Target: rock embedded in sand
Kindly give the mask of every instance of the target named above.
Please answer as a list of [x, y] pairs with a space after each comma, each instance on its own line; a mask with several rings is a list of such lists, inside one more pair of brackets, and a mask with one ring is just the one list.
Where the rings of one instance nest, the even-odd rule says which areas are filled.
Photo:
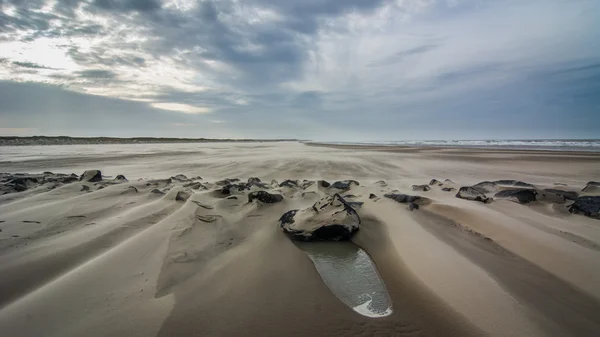
[[184, 190], [181, 190], [177, 192], [175, 199], [177, 201], [185, 201], [189, 199], [191, 195], [192, 194], [188, 191]]
[[573, 204], [569, 206], [569, 212], [576, 214], [582, 214], [589, 217], [593, 218], [600, 219], [600, 196], [582, 196], [577, 198]]
[[201, 188], [201, 187], [204, 188], [203, 184], [200, 182], [193, 182], [182, 185], [185, 187], [188, 187], [192, 189], [197, 190]]
[[151, 192], [151, 193], [160, 195], [164, 195], [165, 193], [157, 189], [153, 189]]
[[239, 180], [241, 179], [233, 178], [226, 178], [226, 179], [215, 182], [215, 184], [220, 186], [225, 185], [230, 185], [234, 184], [241, 181]]
[[520, 181], [512, 180], [499, 180], [492, 182], [498, 185], [514, 186], [519, 187], [535, 188], [535, 186], [531, 184]]
[[410, 211], [417, 210], [419, 209], [419, 205], [413, 202], [412, 201], [409, 205], [409, 209]]
[[413, 202], [421, 200], [421, 196], [413, 196], [404, 194], [400, 194], [393, 193], [389, 194], [385, 194], [384, 197], [391, 199], [399, 203], [413, 203]]
[[477, 190], [482, 193], [489, 193], [494, 192], [498, 190], [498, 187], [496, 183], [489, 181], [485, 181], [479, 183], [472, 186], [471, 187]]
[[129, 186], [128, 189], [128, 191], [132, 191], [136, 193], [138, 193], [138, 189], [137, 188], [133, 186]]
[[441, 189], [442, 191], [447, 192], [451, 192], [457, 189], [449, 187], [445, 187]]
[[372, 192], [369, 196], [369, 199], [373, 199], [378, 197], [374, 194]]
[[318, 182], [319, 186], [324, 187], [326, 188], [331, 186], [332, 185], [328, 182], [324, 180], [319, 180]]
[[274, 203], [283, 201], [283, 196], [279, 194], [272, 194], [265, 191], [255, 191], [248, 194], [248, 203], [255, 201], [253, 200], [257, 200], [264, 203]]
[[114, 178], [114, 180], [123, 181], [127, 181], [126, 177], [123, 175], [120, 174], [118, 175]]
[[429, 191], [430, 189], [431, 188], [427, 185], [412, 185], [412, 190], [415, 191]]
[[531, 189], [508, 189], [497, 192], [494, 196], [494, 198], [505, 199], [523, 204], [527, 204], [537, 200], [538, 191]]
[[358, 186], [360, 185], [357, 181], [353, 180], [344, 180], [342, 181], [337, 181], [330, 185], [332, 186], [329, 187], [343, 190], [347, 190], [351, 188], [353, 186]]
[[186, 175], [180, 174], [178, 174], [170, 178], [173, 180], [176, 180], [182, 182], [190, 181], [189, 180]]
[[554, 194], [562, 197], [567, 200], [576, 200], [579, 196], [580, 195], [576, 192], [572, 191], [568, 191], [556, 189], [544, 189], [543, 191], [545, 192]]
[[582, 190], [584, 192], [596, 192], [600, 191], [600, 182], [593, 181], [589, 181], [586, 185]]
[[361, 221], [359, 216], [355, 209], [337, 193], [333, 196], [326, 196], [318, 201], [311, 207], [301, 210], [292, 210], [287, 212], [282, 215], [279, 221], [282, 229], [291, 239], [302, 241], [334, 241], [349, 240], [351, 237], [359, 228]]
[[491, 199], [486, 196], [484, 192], [480, 189], [479, 189], [475, 187], [467, 186], [465, 187], [461, 187], [456, 195], [457, 198], [465, 199], [466, 200], [479, 201], [484, 203], [488, 203]]
[[298, 181], [286, 179], [281, 184], [280, 182], [279, 187], [285, 187], [294, 188], [299, 187], [299, 183]]
[[429, 183], [429, 185], [436, 185], [440, 186], [443, 184], [440, 181], [434, 178], [435, 179], [432, 179]]
[[93, 182], [97, 182], [102, 181], [102, 175], [100, 170], [86, 170], [81, 176], [79, 179], [81, 181]]

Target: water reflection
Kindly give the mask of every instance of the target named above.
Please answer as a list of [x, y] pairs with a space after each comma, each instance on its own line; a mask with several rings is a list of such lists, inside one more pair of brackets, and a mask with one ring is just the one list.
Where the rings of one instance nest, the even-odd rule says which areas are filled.
[[374, 264], [366, 252], [351, 242], [296, 242], [294, 243], [310, 257], [324, 282], [335, 295], [344, 303], [352, 308], [357, 312], [368, 317], [382, 317], [391, 314], [392, 310], [391, 300], [383, 282], [379, 276]]

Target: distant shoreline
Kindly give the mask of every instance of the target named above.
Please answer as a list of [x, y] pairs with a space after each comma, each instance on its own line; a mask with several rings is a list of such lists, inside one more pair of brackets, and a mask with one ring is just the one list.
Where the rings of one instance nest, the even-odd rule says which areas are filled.
[[221, 139], [199, 138], [177, 138], [155, 137], [134, 137], [130, 138], [110, 137], [79, 137], [57, 136], [32, 136], [28, 137], [8, 136], [0, 136], [0, 146], [28, 146], [51, 145], [85, 145], [118, 144], [154, 144], [201, 143], [228, 142], [274, 142], [299, 141], [295, 139]]

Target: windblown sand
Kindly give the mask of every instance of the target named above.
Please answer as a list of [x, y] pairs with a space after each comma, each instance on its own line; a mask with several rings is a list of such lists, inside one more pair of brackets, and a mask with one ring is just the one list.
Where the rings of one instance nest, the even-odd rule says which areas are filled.
[[[596, 196], [592, 190], [581, 192], [588, 181], [600, 180], [600, 154], [589, 153], [444, 149], [310, 146], [298, 143], [199, 144], [0, 147], [0, 172], [40, 174], [45, 171], [78, 175], [89, 169], [102, 170], [103, 182], [41, 183], [19, 192], [0, 195], [0, 336], [600, 336], [600, 220], [568, 212], [569, 202], [543, 199], [526, 204], [501, 199], [486, 203], [455, 198], [456, 190], [448, 192], [442, 190], [502, 179], [518, 180], [533, 184], [536, 189], [555, 188]], [[322, 281], [310, 259], [280, 230], [278, 220], [286, 211], [308, 207], [331, 190], [315, 183], [303, 188], [278, 187], [286, 179], [330, 182], [351, 179], [361, 184], [343, 192], [364, 205], [357, 209], [362, 219], [361, 228], [352, 240], [371, 256], [390, 295], [394, 310], [391, 315], [380, 318], [363, 317], [337, 299]], [[224, 196], [217, 181], [232, 177], [245, 181], [251, 177], [260, 177], [267, 191], [284, 195], [281, 203], [248, 202], [248, 191], [236, 191]], [[417, 211], [383, 196], [387, 193], [403, 193], [427, 198]], [[411, 185], [428, 185], [433, 177], [443, 183], [425, 191], [413, 191]], [[120, 173], [129, 181], [113, 180]], [[183, 174], [185, 179], [162, 180]], [[190, 198], [176, 196], [183, 190]]]

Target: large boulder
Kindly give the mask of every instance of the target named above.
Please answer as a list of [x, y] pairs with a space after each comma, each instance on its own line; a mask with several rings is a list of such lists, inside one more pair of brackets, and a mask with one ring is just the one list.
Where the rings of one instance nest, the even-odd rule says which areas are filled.
[[576, 214], [582, 214], [589, 217], [600, 219], [600, 196], [582, 196], [577, 198], [573, 204], [569, 208], [569, 212]]
[[86, 170], [81, 176], [79, 179], [80, 181], [93, 182], [97, 182], [102, 181], [102, 175], [100, 170]]
[[272, 194], [265, 191], [255, 191], [248, 194], [248, 203], [255, 201], [253, 200], [257, 200], [264, 203], [273, 203], [280, 202], [283, 200], [283, 196], [279, 194]]
[[332, 196], [326, 196], [318, 201], [311, 207], [301, 210], [292, 210], [287, 212], [282, 215], [279, 221], [282, 229], [291, 239], [302, 241], [332, 241], [349, 240], [354, 233], [359, 230], [359, 226], [361, 222], [360, 218], [355, 209], [337, 193]]
[[508, 189], [497, 192], [494, 196], [494, 198], [501, 199], [505, 199], [522, 204], [530, 203], [537, 200], [538, 191], [531, 189]]
[[461, 187], [457, 193], [455, 197], [467, 200], [477, 201], [485, 203], [488, 203], [490, 200], [483, 191], [482, 189], [472, 186], [468, 186], [464, 187]]

